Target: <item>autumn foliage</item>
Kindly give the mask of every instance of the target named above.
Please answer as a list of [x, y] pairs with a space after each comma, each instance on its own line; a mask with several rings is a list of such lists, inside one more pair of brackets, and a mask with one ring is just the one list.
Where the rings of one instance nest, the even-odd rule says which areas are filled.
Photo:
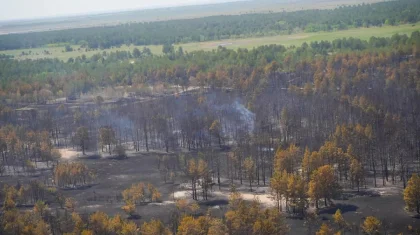
[[73, 162], [69, 163], [61, 163], [57, 165], [54, 171], [54, 180], [56, 184], [60, 187], [75, 187], [85, 185], [91, 182], [94, 178], [94, 174], [89, 170], [87, 166], [82, 163], [78, 162]]

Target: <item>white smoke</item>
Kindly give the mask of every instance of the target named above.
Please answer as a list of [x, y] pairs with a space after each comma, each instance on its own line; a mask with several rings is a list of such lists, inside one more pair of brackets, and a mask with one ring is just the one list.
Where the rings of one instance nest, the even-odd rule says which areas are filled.
[[241, 115], [240, 117], [241, 121], [245, 123], [247, 128], [249, 132], [253, 132], [255, 123], [254, 124], [255, 118], [255, 114], [248, 109], [242, 104], [238, 101], [235, 101], [233, 104], [234, 109], [240, 113]]

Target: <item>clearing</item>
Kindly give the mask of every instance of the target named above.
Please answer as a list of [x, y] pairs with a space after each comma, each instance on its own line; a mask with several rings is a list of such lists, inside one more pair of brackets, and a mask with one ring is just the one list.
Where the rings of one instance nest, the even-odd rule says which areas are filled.
[[410, 24], [395, 26], [389, 26], [366, 28], [358, 28], [340, 31], [331, 32], [301, 33], [289, 35], [284, 35], [238, 39], [233, 39], [218, 41], [198, 42], [194, 43], [180, 44], [175, 46], [182, 46], [185, 51], [190, 51], [203, 50], [207, 51], [215, 49], [219, 46], [223, 46], [230, 49], [246, 48], [249, 49], [260, 46], [274, 44], [280, 44], [286, 46], [299, 46], [305, 42], [309, 43], [313, 41], [332, 41], [336, 39], [353, 37], [362, 39], [363, 40], [369, 40], [372, 36], [379, 37], [389, 37], [395, 34], [411, 34], [412, 32], [420, 30], [420, 22], [414, 25]]

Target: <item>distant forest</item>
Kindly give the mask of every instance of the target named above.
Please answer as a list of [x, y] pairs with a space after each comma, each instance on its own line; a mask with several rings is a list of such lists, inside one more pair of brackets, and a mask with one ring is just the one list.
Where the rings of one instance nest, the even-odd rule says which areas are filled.
[[311, 32], [341, 30], [357, 27], [375, 27], [385, 25], [395, 25], [403, 23], [415, 23], [420, 21], [420, 0], [401, 0], [394, 1], [343, 7], [332, 10], [309, 10], [293, 12], [287, 12], [264, 14], [250, 14], [231, 16], [214, 16], [196, 19], [190, 19], [144, 23], [134, 23], [115, 26], [73, 29], [56, 31], [4, 35], [0, 36], [0, 50], [6, 50], [41, 47], [48, 44], [61, 43], [77, 44], [86, 47], [103, 49], [125, 44], [144, 45], [156, 45], [205, 41], [254, 36], [262, 36], [278, 34], [290, 34], [296, 32]]
[[353, 57], [363, 50], [367, 54], [380, 52], [391, 58], [395, 56], [398, 60], [409, 55], [418, 57], [420, 47], [420, 32], [416, 31], [410, 36], [397, 34], [389, 38], [372, 37], [369, 41], [352, 38], [337, 39], [331, 42], [326, 41], [303, 43], [301, 47], [287, 48], [281, 45], [262, 46], [251, 50], [244, 49], [232, 50], [220, 47], [216, 50], [208, 52], [201, 51], [189, 52], [183, 52], [182, 48], [167, 47], [165, 54], [161, 56], [153, 55], [147, 50], [120, 51], [108, 53], [104, 52], [96, 54], [89, 58], [85, 56], [71, 58], [66, 62], [55, 59], [25, 60], [21, 61], [8, 58], [0, 59], [0, 100], [12, 105], [20, 103], [43, 103], [54, 97], [72, 96], [91, 91], [101, 87], [129, 86], [138, 87], [160, 84], [178, 85], [183, 86], [233, 87], [242, 90], [249, 85], [253, 93], [260, 83], [260, 79], [253, 78], [253, 71], [260, 73], [272, 62], [278, 63], [278, 70], [288, 72], [301, 71], [307, 65], [314, 63], [315, 59], [327, 62], [337, 54], [346, 53]]

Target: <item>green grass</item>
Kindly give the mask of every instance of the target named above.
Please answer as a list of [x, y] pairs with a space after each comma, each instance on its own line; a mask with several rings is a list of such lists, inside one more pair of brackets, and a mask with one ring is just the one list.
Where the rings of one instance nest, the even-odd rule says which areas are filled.
[[203, 50], [207, 51], [215, 49], [222, 44], [227, 48], [232, 49], [244, 48], [251, 49], [258, 46], [274, 44], [280, 44], [286, 46], [293, 46], [291, 45], [299, 46], [306, 42], [319, 41], [323, 40], [332, 41], [336, 39], [347, 37], [347, 38], [352, 37], [367, 40], [373, 36], [378, 37], [389, 37], [397, 33], [400, 34], [406, 34], [410, 35], [412, 32], [420, 30], [420, 23], [417, 23], [414, 27], [410, 24], [395, 26], [389, 26], [370, 28], [359, 28], [341, 31], [331, 32], [303, 33], [288, 35], [271, 36], [255, 38], [235, 39], [194, 43], [180, 44], [175, 46], [182, 46], [185, 51], [190, 51]]
[[[175, 47], [183, 46], [184, 51], [190, 51], [188, 52], [199, 50], [209, 51], [217, 48], [221, 44], [230, 49], [246, 48], [251, 49], [259, 46], [273, 44], [280, 44], [286, 46], [299, 46], [304, 42], [320, 41], [323, 40], [331, 41], [335, 39], [347, 37], [347, 38], [352, 37], [368, 40], [371, 36], [380, 37], [389, 37], [397, 33], [400, 34], [411, 34], [412, 32], [420, 30], [420, 23], [418, 23], [414, 26], [410, 24], [395, 26], [389, 26], [370, 28], [360, 28], [341, 31], [331, 32], [305, 33], [254, 38], [236, 39], [181, 44], [175, 45]], [[27, 49], [0, 51], [0, 54], [4, 54], [13, 55], [17, 59], [57, 58], [65, 61], [69, 59], [70, 57], [75, 58], [84, 54], [88, 57], [98, 53], [105, 51], [108, 53], [118, 51], [131, 51], [137, 46], [122, 46], [118, 48], [114, 48], [103, 50], [84, 51], [85, 49], [78, 50], [80, 46], [72, 46], [75, 50], [71, 52], [64, 52], [64, 46], [51, 45], [51, 47], [47, 47], [31, 49]], [[152, 45], [146, 47], [150, 48], [153, 54], [162, 54], [162, 46], [156, 46]], [[22, 52], [29, 53], [31, 50], [31, 55], [22, 55]], [[45, 49], [51, 54], [44, 54]], [[144, 46], [138, 46], [141, 51]]]

